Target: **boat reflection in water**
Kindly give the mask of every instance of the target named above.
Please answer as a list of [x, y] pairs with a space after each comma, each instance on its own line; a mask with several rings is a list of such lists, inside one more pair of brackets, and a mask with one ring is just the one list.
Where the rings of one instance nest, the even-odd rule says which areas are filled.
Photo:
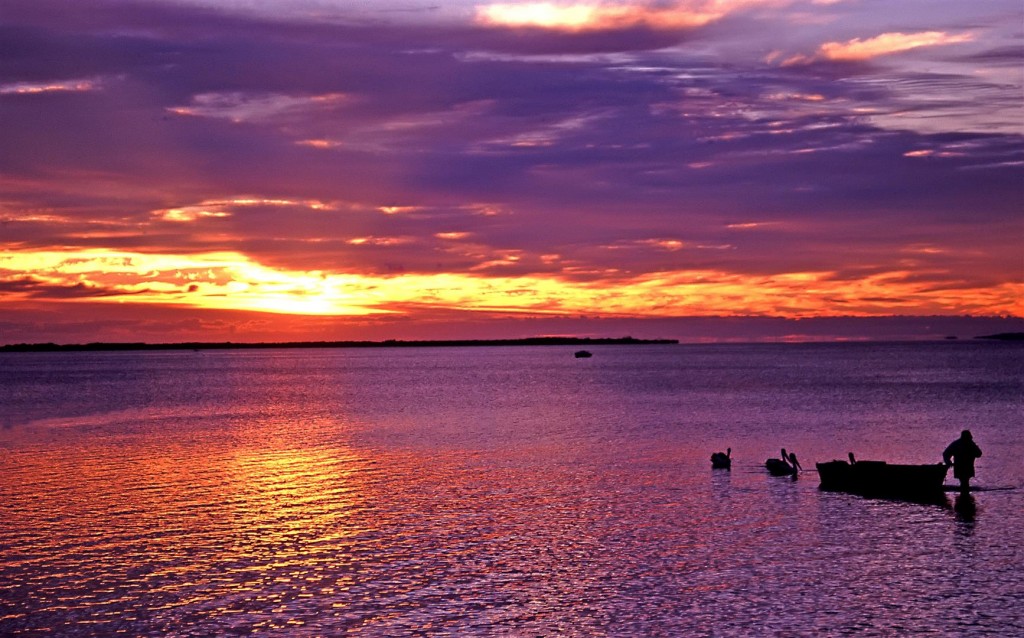
[[845, 492], [870, 497], [880, 497], [929, 503], [947, 503], [944, 488], [944, 480], [949, 467], [942, 463], [914, 465], [908, 464], [891, 464], [884, 461], [859, 461], [850, 453], [850, 461], [836, 460], [816, 464], [820, 478], [820, 488], [824, 490]]

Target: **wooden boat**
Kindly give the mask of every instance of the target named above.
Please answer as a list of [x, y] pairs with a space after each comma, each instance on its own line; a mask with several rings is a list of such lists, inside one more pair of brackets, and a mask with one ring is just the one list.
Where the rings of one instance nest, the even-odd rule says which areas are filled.
[[836, 460], [816, 464], [820, 478], [820, 489], [845, 492], [866, 496], [873, 496], [918, 499], [927, 499], [944, 496], [944, 480], [949, 467], [942, 463], [917, 465], [907, 464], [890, 464], [884, 461], [857, 461], [851, 452], [850, 461]]
[[575, 351], [574, 356], [576, 358], [587, 358], [592, 357], [592, 353], [585, 350]]

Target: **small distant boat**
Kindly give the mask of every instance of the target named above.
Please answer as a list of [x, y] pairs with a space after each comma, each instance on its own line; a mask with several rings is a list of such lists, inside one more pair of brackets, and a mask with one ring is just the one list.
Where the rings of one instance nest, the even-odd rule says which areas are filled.
[[712, 454], [710, 458], [713, 469], [731, 469], [731, 448], [727, 448], [727, 452], [716, 452]]
[[576, 358], [588, 358], [593, 356], [591, 352], [585, 350], [575, 351], [574, 356]]
[[949, 467], [942, 463], [917, 465], [911, 464], [890, 464], [884, 461], [859, 461], [850, 453], [850, 461], [836, 460], [816, 464], [820, 478], [820, 489], [845, 492], [866, 496], [890, 497], [921, 500], [944, 496], [944, 480]]
[[781, 451], [781, 458], [770, 458], [766, 460], [765, 465], [771, 475], [776, 476], [796, 476], [801, 469], [802, 469], [796, 457], [795, 453], [787, 453], [784, 447]]

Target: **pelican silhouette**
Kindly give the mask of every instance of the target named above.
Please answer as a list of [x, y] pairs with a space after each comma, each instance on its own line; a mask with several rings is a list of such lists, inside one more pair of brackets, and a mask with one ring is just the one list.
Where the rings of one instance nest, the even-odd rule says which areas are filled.
[[727, 448], [726, 453], [718, 452], [713, 453], [710, 458], [713, 469], [731, 469], [731, 448]]
[[765, 465], [771, 475], [776, 476], [795, 476], [798, 471], [802, 469], [796, 457], [795, 453], [787, 453], [786, 449], [782, 447], [781, 454], [781, 458], [770, 458], [766, 460]]

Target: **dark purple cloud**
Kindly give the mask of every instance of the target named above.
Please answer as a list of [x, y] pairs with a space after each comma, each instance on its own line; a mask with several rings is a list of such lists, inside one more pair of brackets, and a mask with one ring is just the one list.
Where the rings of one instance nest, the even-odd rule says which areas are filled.
[[[747, 56], [744, 38], [767, 26], [742, 15], [692, 30], [623, 29], [571, 34], [415, 21], [313, 23], [163, 3], [5, 1], [0, 29], [0, 105], [5, 127], [0, 149], [1, 242], [10, 249], [107, 248], [171, 254], [238, 251], [265, 265], [299, 270], [386, 273], [560, 274], [569, 280], [614, 267], [624, 276], [671, 270], [712, 270], [750, 275], [823, 270], [853, 279], [887, 271], [913, 271], [941, 285], [1002, 283], [1019, 263], [1024, 154], [1021, 136], [985, 113], [1021, 113], [1001, 74], [974, 74], [971, 69], [1004, 69], [1021, 60], [1020, 46], [1003, 42], [935, 56], [936, 71], [906, 66], [890, 59], [781, 65], [764, 52]], [[810, 55], [823, 39], [784, 37], [788, 53]], [[101, 294], [85, 286], [51, 295]], [[194, 212], [187, 220], [160, 213], [176, 209]], [[876, 33], [833, 33], [834, 41]]]
[[[30, 278], [19, 278], [8, 280], [0, 280], [0, 294], [13, 293], [30, 299], [37, 298], [50, 300], [69, 299], [97, 298], [115, 296], [126, 294], [122, 291], [108, 289], [83, 283], [67, 286], [49, 284]], [[144, 290], [137, 293], [126, 293], [129, 294], [140, 294], [148, 291]]]

